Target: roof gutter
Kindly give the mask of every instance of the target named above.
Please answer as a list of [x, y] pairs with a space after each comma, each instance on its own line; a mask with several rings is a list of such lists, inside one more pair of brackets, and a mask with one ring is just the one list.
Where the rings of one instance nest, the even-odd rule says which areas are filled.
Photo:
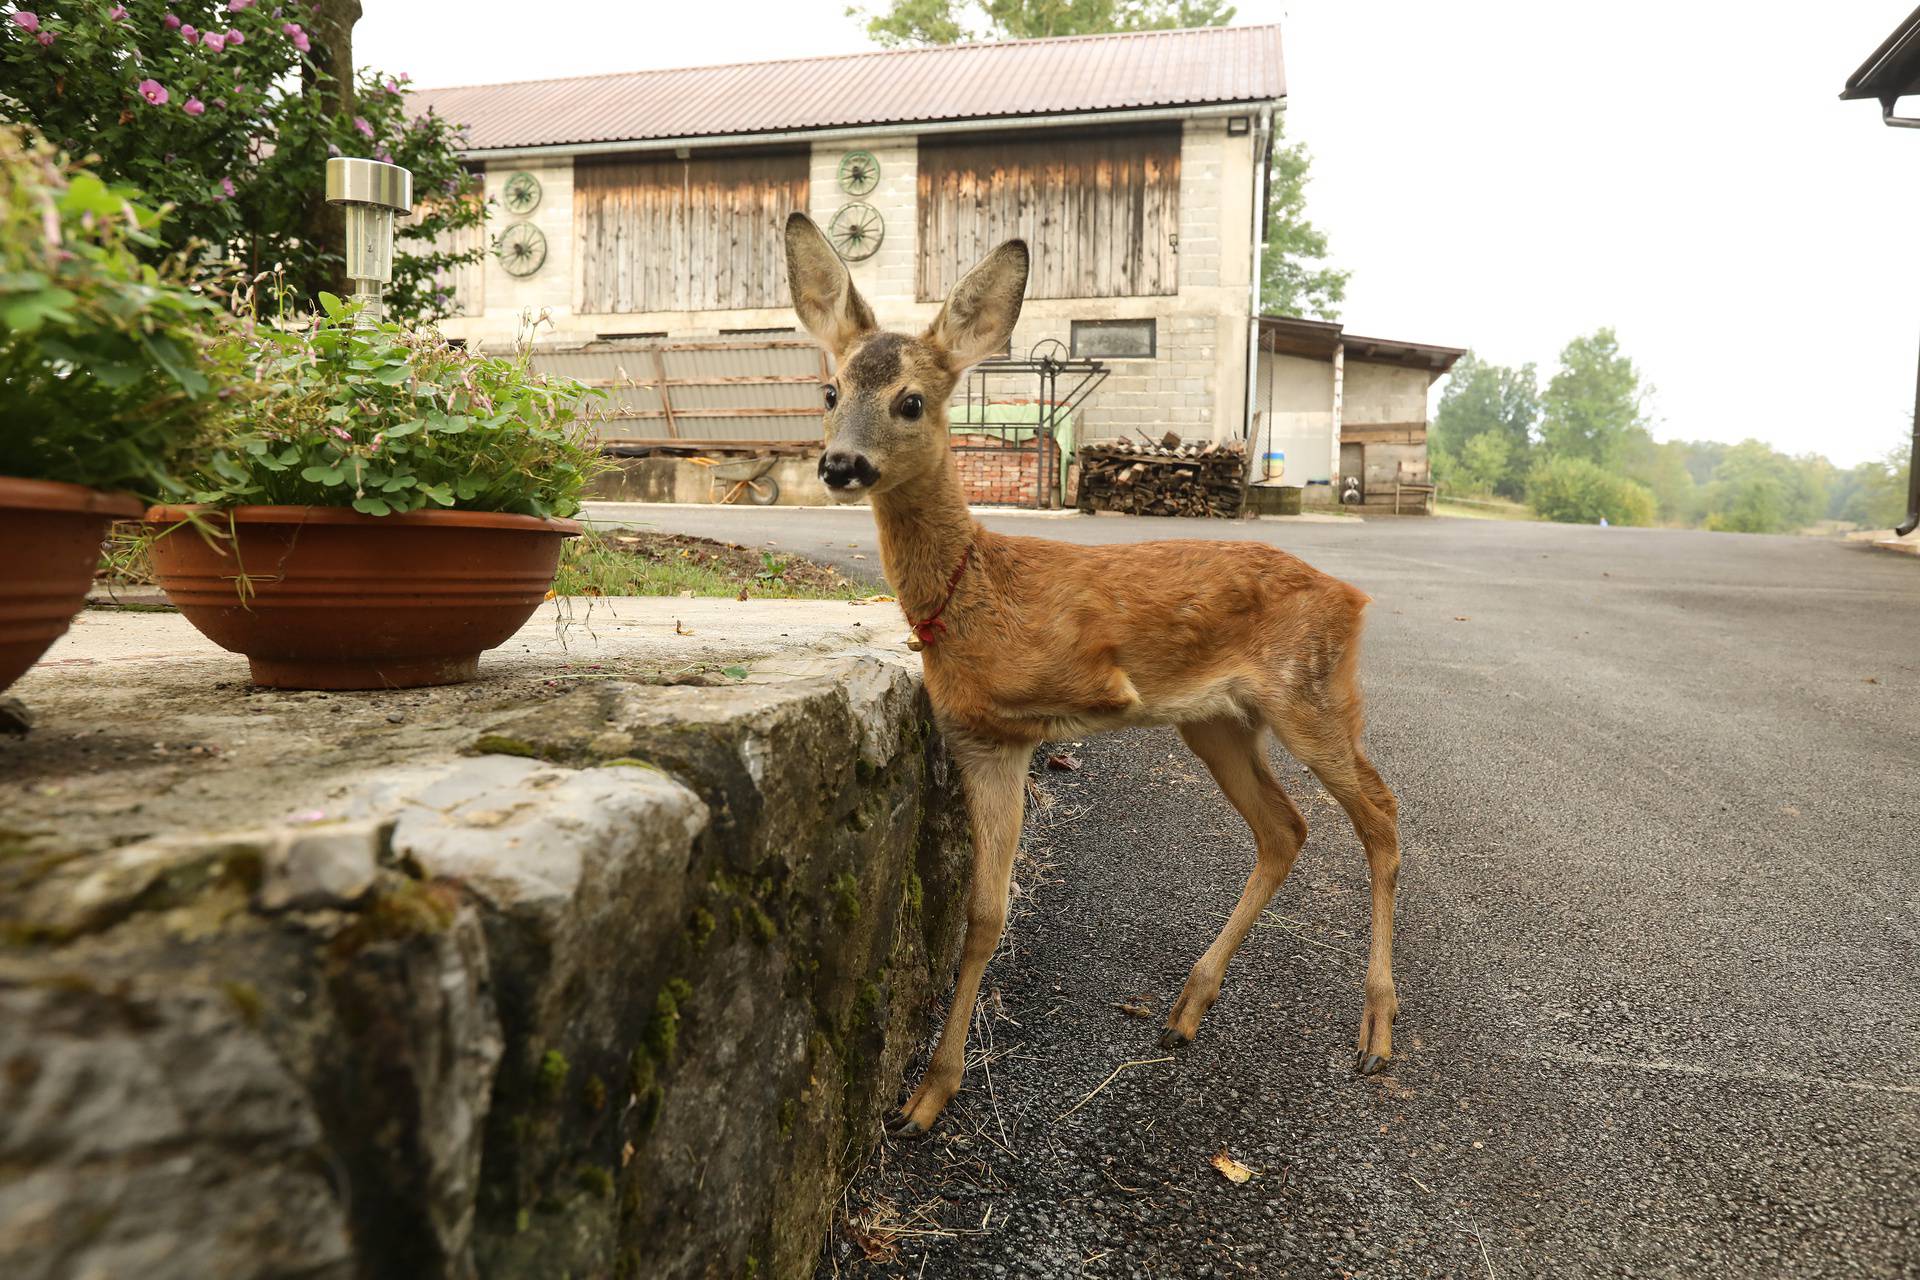
[[467, 161], [539, 157], [560, 158], [641, 152], [861, 138], [922, 136], [932, 134], [1064, 127], [1078, 125], [1204, 119], [1271, 111], [1279, 99], [1261, 99], [1199, 106], [963, 119], [636, 140], [616, 140], [518, 147], [475, 148], [460, 152]]
[[1273, 107], [1261, 108], [1253, 140], [1254, 179], [1251, 218], [1251, 253], [1248, 312], [1247, 364], [1242, 437], [1247, 447], [1247, 474], [1250, 479], [1252, 459], [1255, 448], [1258, 359], [1258, 343], [1261, 326], [1260, 296], [1264, 249], [1267, 196], [1266, 185], [1273, 132]]

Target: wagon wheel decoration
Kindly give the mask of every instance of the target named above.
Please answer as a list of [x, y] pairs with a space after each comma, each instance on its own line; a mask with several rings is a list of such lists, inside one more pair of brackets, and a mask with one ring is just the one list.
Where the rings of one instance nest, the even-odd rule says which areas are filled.
[[531, 276], [543, 266], [547, 252], [546, 238], [538, 228], [529, 223], [518, 223], [507, 228], [499, 237], [497, 251], [505, 270], [512, 276], [519, 278]]
[[841, 189], [849, 195], [860, 197], [871, 193], [877, 186], [881, 170], [877, 160], [869, 151], [851, 151], [842, 157], [838, 171], [838, 179]]
[[871, 205], [859, 200], [843, 206], [833, 217], [828, 228], [829, 239], [841, 258], [848, 262], [864, 260], [876, 252], [883, 238], [884, 228], [882, 217]]
[[502, 204], [510, 214], [523, 215], [530, 213], [541, 202], [542, 188], [537, 178], [526, 172], [516, 172], [507, 180], [502, 193]]

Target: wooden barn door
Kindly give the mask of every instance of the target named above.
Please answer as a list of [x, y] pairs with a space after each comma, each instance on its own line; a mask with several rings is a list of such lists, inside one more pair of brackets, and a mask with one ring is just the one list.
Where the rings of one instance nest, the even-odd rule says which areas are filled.
[[1027, 239], [1033, 258], [1027, 297], [1058, 298], [1169, 295], [1177, 292], [1181, 129], [1174, 126], [1089, 132], [1041, 131], [1013, 136], [922, 139], [918, 155], [919, 260], [916, 296], [923, 301], [944, 299], [962, 274], [999, 243], [1014, 236]]
[[790, 212], [808, 207], [809, 159], [806, 151], [781, 150], [682, 160], [671, 156], [576, 164], [574, 199], [577, 269], [575, 307], [582, 314], [600, 314], [782, 307], [788, 304], [783, 251], [783, 225]]

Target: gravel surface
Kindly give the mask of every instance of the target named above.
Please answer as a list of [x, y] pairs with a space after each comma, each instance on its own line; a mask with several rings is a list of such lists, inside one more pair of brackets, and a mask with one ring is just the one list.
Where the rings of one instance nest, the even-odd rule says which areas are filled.
[[[1920, 562], [1811, 539], [1440, 520], [1328, 525], [1004, 517], [998, 528], [1081, 541], [1217, 535], [1272, 540], [1373, 593], [1366, 660], [1370, 752], [1403, 806], [1396, 1058], [1385, 1076], [1350, 1075], [1367, 925], [1364, 860], [1351, 830], [1311, 777], [1283, 756], [1280, 771], [1312, 828], [1295, 872], [1236, 960], [1197, 1041], [1164, 1063], [1153, 1036], [1186, 971], [1230, 907], [1252, 858], [1246, 831], [1171, 730], [1132, 731], [1071, 747], [1084, 769], [1041, 779], [1013, 929], [988, 972], [965, 1089], [928, 1141], [883, 1143], [848, 1193], [818, 1274], [924, 1277], [1179, 1276], [1894, 1276], [1920, 1273], [1920, 908]], [[874, 550], [866, 512], [691, 513], [669, 527], [784, 544], [865, 569]], [[1255, 1175], [1234, 1185], [1208, 1163], [1223, 1147]]]

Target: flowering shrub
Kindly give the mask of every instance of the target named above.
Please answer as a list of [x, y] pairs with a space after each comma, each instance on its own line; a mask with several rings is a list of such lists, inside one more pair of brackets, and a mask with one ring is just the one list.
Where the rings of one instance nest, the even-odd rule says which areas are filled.
[[575, 380], [546, 378], [531, 369], [525, 343], [516, 357], [480, 357], [453, 346], [431, 329], [409, 330], [395, 324], [355, 325], [357, 307], [323, 292], [324, 319], [303, 330], [249, 322], [230, 339], [252, 377], [218, 446], [194, 482], [194, 501], [223, 507], [244, 504], [344, 506], [379, 516], [431, 506], [564, 517], [578, 512], [583, 485], [601, 466], [582, 408], [589, 391]]
[[483, 251], [437, 252], [430, 246], [441, 233], [481, 222], [476, 180], [459, 162], [452, 125], [437, 115], [409, 116], [402, 78], [359, 72], [351, 93], [327, 77], [308, 29], [309, 0], [24, 0], [0, 21], [0, 117], [23, 121], [71, 154], [96, 154], [105, 177], [138, 186], [150, 199], [175, 206], [150, 260], [197, 241], [233, 253], [251, 274], [279, 264], [302, 297], [341, 283], [338, 221], [323, 205], [323, 166], [329, 155], [360, 155], [404, 165], [414, 173], [416, 198], [428, 202], [420, 218], [402, 224], [388, 306], [398, 318], [426, 318], [445, 313], [448, 303], [433, 281], [454, 264], [477, 260]]
[[154, 248], [159, 215], [134, 203], [130, 189], [110, 186], [88, 170], [65, 163], [51, 147], [0, 127], [0, 475], [130, 490], [151, 499], [180, 493], [171, 473], [177, 459], [200, 438], [220, 406], [229, 370], [218, 362], [209, 329], [220, 308], [182, 284], [178, 260], [149, 266], [134, 251]]

